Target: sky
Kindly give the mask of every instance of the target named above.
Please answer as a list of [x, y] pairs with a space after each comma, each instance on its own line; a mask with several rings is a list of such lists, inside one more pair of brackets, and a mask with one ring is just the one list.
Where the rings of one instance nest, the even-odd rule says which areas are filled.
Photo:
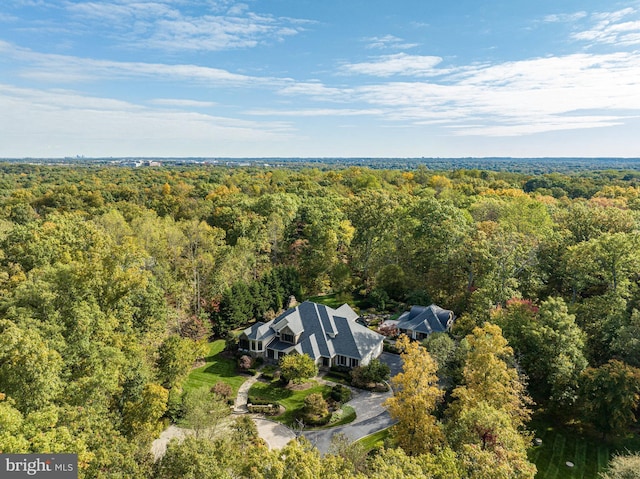
[[1, 0], [0, 5], [0, 157], [222, 157], [640, 157], [640, 0], [492, 0], [246, 0]]

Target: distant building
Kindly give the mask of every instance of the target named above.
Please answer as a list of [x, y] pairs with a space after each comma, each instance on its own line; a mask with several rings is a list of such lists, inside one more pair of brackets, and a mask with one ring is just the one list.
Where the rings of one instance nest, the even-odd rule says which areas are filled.
[[430, 334], [434, 332], [442, 332], [449, 331], [455, 318], [454, 314], [451, 310], [446, 310], [434, 304], [427, 307], [423, 306], [412, 306], [410, 310], [404, 313], [399, 317], [397, 326], [400, 333], [403, 333], [413, 339], [420, 340], [424, 339]]
[[243, 331], [239, 338], [239, 349], [252, 355], [264, 357], [268, 360], [278, 361], [282, 356], [293, 352], [309, 355], [319, 367], [343, 366], [351, 368], [367, 364], [382, 353], [384, 336], [379, 334], [356, 322], [359, 316], [346, 303], [335, 310], [327, 306], [306, 301], [287, 311], [268, 323], [258, 322]]

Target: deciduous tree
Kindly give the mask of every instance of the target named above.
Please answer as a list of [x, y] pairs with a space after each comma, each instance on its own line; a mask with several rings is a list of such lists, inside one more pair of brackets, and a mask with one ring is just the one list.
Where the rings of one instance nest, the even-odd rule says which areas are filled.
[[426, 350], [415, 342], [411, 342], [407, 336], [401, 336], [396, 345], [400, 350], [403, 363], [403, 371], [391, 379], [394, 394], [385, 403], [392, 418], [398, 421], [393, 428], [393, 434], [399, 446], [409, 455], [416, 455], [435, 450], [442, 444], [443, 436], [439, 426], [433, 413], [445, 393], [438, 387], [436, 374], [437, 365]]

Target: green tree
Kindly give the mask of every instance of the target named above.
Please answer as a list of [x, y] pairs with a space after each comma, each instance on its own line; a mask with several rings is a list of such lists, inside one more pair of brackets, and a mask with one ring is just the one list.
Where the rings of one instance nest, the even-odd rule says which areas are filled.
[[27, 413], [51, 403], [62, 392], [62, 385], [60, 375], [62, 368], [62, 359], [57, 351], [49, 348], [36, 329], [23, 329], [8, 320], [0, 320], [0, 391], [10, 396], [15, 402], [16, 408], [22, 412]]
[[310, 423], [318, 423], [328, 416], [329, 413], [328, 408], [328, 404], [321, 394], [317, 393], [313, 393], [304, 398], [304, 416]]
[[612, 341], [611, 348], [614, 353], [626, 363], [634, 367], [640, 367], [640, 310], [634, 309], [628, 322], [620, 327], [616, 336]]
[[367, 451], [359, 442], [352, 442], [342, 433], [338, 433], [332, 436], [330, 446], [327, 454], [341, 457], [348, 465], [350, 474], [362, 473], [366, 471], [367, 467]]
[[631, 285], [631, 275], [635, 273], [640, 266], [640, 256], [638, 252], [638, 235], [623, 233], [605, 233], [598, 237], [569, 247], [567, 251], [567, 273], [574, 291], [586, 295], [601, 294], [605, 289], [626, 296]]
[[450, 374], [450, 365], [453, 359], [457, 347], [455, 342], [448, 333], [431, 333], [422, 343], [427, 350], [438, 365], [438, 375], [441, 380]]
[[318, 371], [318, 367], [310, 356], [303, 354], [292, 353], [286, 355], [281, 358], [279, 364], [281, 372], [281, 377], [288, 382], [301, 383], [317, 375]]
[[453, 397], [457, 399], [450, 407], [452, 412], [466, 408], [482, 401], [497, 409], [509, 412], [513, 426], [517, 428], [522, 427], [531, 415], [528, 406], [530, 402], [516, 369], [508, 364], [513, 359], [513, 351], [503, 336], [500, 327], [491, 323], [485, 323], [484, 327], [474, 329], [473, 333], [465, 338], [468, 345], [466, 361], [463, 372], [463, 384], [454, 390]]
[[432, 454], [423, 454], [411, 456], [406, 453], [401, 448], [385, 449], [376, 454], [370, 461], [366, 473], [366, 478], [377, 479], [451, 479], [464, 477], [462, 468], [454, 452], [449, 448], [445, 447]]
[[158, 373], [158, 377], [162, 385], [168, 388], [178, 385], [188, 374], [196, 358], [196, 351], [193, 341], [173, 335], [166, 338], [162, 343], [158, 349], [158, 358], [156, 364]]
[[635, 413], [640, 401], [640, 370], [617, 360], [610, 360], [608, 363], [598, 368], [589, 368], [584, 371], [581, 378], [581, 396], [583, 413], [588, 421], [605, 437], [610, 433], [623, 434], [633, 424], [637, 421]]
[[163, 425], [160, 420], [164, 415], [167, 409], [168, 395], [168, 391], [160, 385], [150, 383], [145, 386], [139, 401], [133, 402], [125, 402], [123, 410], [123, 421], [126, 434], [130, 437], [136, 436], [150, 441], [156, 437], [162, 429]]
[[510, 300], [505, 307], [497, 310], [492, 315], [493, 320], [503, 327], [505, 335], [520, 357], [520, 362], [531, 381], [531, 389], [537, 400], [552, 400], [556, 405], [571, 406], [577, 397], [578, 377], [587, 364], [584, 354], [585, 335], [576, 324], [574, 315], [569, 314], [565, 302], [560, 298], [550, 298], [541, 304], [539, 308], [529, 301], [519, 300]]
[[184, 413], [183, 420], [186, 426], [193, 430], [196, 438], [211, 438], [220, 422], [225, 417], [229, 415], [229, 408], [225, 399], [211, 392], [208, 387], [200, 387], [202, 388], [192, 389], [186, 393], [183, 400], [184, 406]]
[[237, 459], [230, 444], [223, 441], [211, 441], [207, 439], [188, 436], [181, 442], [174, 440], [168, 444], [166, 453], [156, 465], [154, 477], [161, 479], [230, 479], [234, 477], [233, 470], [238, 466], [233, 464]]
[[454, 401], [447, 410], [449, 418], [446, 429], [449, 442], [459, 455], [468, 477], [481, 478], [533, 478], [537, 468], [527, 460], [527, 448], [530, 437], [524, 430], [524, 424], [529, 419], [528, 397], [515, 369], [507, 364], [513, 353], [502, 335], [499, 327], [487, 322], [483, 328], [476, 328], [465, 340], [468, 344], [467, 358], [463, 373], [464, 383], [452, 392]]

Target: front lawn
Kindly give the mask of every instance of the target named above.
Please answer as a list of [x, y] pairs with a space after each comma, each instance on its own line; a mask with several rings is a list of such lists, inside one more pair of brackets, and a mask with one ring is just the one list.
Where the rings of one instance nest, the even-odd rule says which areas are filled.
[[[592, 437], [587, 437], [569, 429], [556, 427], [542, 420], [535, 420], [528, 426], [535, 431], [535, 437], [542, 439], [542, 445], [532, 447], [529, 452], [529, 458], [538, 467], [537, 479], [598, 479], [598, 475], [607, 465], [611, 455], [615, 452], [637, 451], [640, 447], [638, 438], [624, 441], [614, 445]], [[567, 460], [575, 466], [571, 468], [566, 465]]]
[[229, 385], [233, 388], [233, 396], [237, 395], [238, 389], [249, 377], [249, 376], [238, 373], [235, 359], [224, 357], [223, 353], [225, 345], [225, 341], [221, 339], [211, 342], [209, 353], [205, 359], [205, 365], [193, 370], [189, 375], [183, 386], [185, 392], [205, 386], [210, 387], [214, 386], [217, 382], [223, 382]]
[[372, 451], [374, 449], [383, 445], [386, 439], [391, 437], [391, 426], [364, 437], [358, 440], [357, 443], [360, 445], [368, 452]]
[[331, 389], [329, 386], [319, 384], [311, 380], [312, 386], [303, 390], [296, 390], [280, 386], [279, 380], [268, 383], [258, 381], [249, 389], [249, 402], [254, 398], [258, 398], [263, 401], [267, 401], [280, 404], [285, 408], [285, 412], [279, 416], [273, 417], [274, 420], [290, 426], [296, 426], [295, 419], [300, 416], [304, 407], [304, 400], [309, 394], [318, 393], [325, 397], [329, 396]]

